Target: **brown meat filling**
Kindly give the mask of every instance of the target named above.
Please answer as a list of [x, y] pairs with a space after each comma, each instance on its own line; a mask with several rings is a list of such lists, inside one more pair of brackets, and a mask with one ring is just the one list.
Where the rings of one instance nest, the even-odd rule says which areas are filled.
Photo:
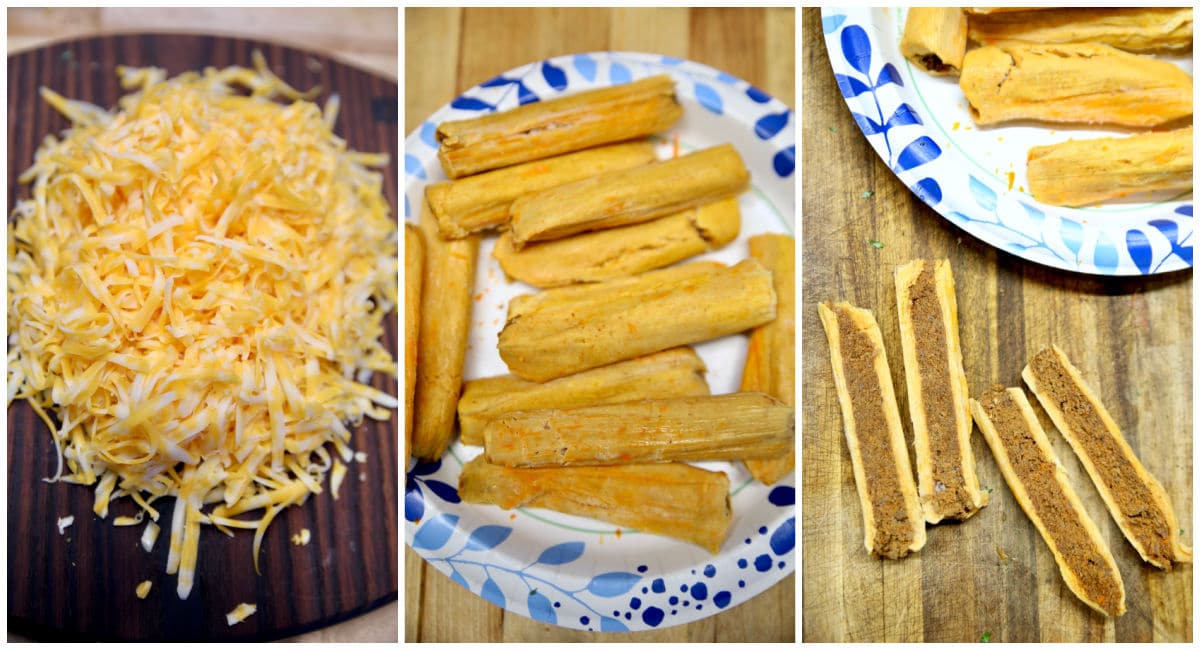
[[917, 362], [929, 441], [934, 485], [933, 494], [924, 496], [931, 498], [937, 512], [946, 517], [961, 519], [977, 510], [965, 485], [956, 421], [956, 406], [953, 398], [947, 342], [946, 325], [942, 317], [941, 303], [938, 298], [932, 263], [927, 263], [910, 290], [909, 298], [917, 355]]
[[848, 313], [839, 309], [838, 324], [842, 359], [864, 471], [867, 492], [876, 528], [874, 543], [875, 554], [894, 559], [906, 556], [914, 538], [913, 524], [909, 518], [884, 414], [884, 403], [874, 364], [875, 356], [879, 353], [866, 333], [858, 329]]
[[1076, 439], [1115, 501], [1124, 520], [1123, 526], [1144, 548], [1148, 559], [1155, 559], [1168, 569], [1175, 557], [1170, 541], [1170, 531], [1165, 514], [1156, 503], [1150, 490], [1088, 399], [1075, 383], [1052, 349], [1048, 348], [1032, 358], [1031, 367], [1041, 392], [1059, 406], [1072, 435]]
[[1053, 540], [1071, 573], [1078, 578], [1088, 598], [1114, 615], [1121, 599], [1121, 592], [1110, 566], [1105, 560], [1102, 552], [1089, 535], [1079, 513], [1075, 511], [1056, 478], [1056, 466], [1052, 459], [1046, 457], [1036, 443], [1020, 408], [1002, 388], [996, 387], [984, 394], [979, 400], [1009, 457], [1012, 468], [1028, 495], [1034, 511], [1041, 520], [1049, 538]]

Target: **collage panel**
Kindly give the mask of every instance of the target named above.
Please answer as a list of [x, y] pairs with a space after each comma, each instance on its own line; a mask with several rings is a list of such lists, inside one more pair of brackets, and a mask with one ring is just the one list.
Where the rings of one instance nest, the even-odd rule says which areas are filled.
[[411, 443], [405, 493], [405, 642], [656, 641], [793, 641], [795, 637], [794, 339], [795, 167], [795, 12], [790, 9], [592, 9], [414, 8], [405, 10], [406, 387]]
[[802, 641], [858, 642], [1191, 641], [1193, 500], [1191, 9], [1062, 9], [1014, 10], [828, 7], [802, 10], [803, 84], [802, 517]]
[[8, 275], [7, 554], [7, 641], [399, 642], [398, 230], [399, 200], [398, 21], [396, 8], [7, 8]]

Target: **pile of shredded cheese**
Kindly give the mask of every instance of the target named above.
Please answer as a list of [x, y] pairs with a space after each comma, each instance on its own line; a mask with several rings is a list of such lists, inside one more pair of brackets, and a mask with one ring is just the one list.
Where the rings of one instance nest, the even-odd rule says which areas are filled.
[[396, 375], [395, 361], [380, 342], [384, 318], [397, 304], [397, 237], [376, 167], [387, 164], [387, 155], [353, 152], [332, 131], [338, 107], [336, 96], [322, 109], [274, 76], [256, 52], [253, 69], [238, 66], [169, 78], [158, 68], [118, 68], [122, 86], [130, 91], [112, 112], [41, 89], [43, 98], [73, 123], [59, 138], [47, 137], [20, 181], [32, 183], [32, 199], [18, 203], [9, 232], [8, 292], [9, 306], [8, 401], [25, 398], [52, 431], [59, 471], [49, 480], [96, 486], [94, 511], [105, 518], [111, 499], [129, 496], [151, 520], [142, 544], [153, 546], [160, 498], [175, 497], [166, 572], [178, 575], [177, 594], [186, 599], [192, 585], [201, 524], [253, 530], [255, 566], [264, 530], [281, 510], [321, 491], [326, 472], [354, 458], [349, 427], [367, 417], [386, 421], [397, 400], [367, 384], [373, 371]]

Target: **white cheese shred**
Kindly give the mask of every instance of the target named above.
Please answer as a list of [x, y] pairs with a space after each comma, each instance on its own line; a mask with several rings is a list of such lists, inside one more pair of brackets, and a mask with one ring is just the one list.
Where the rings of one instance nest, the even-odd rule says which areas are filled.
[[[42, 89], [41, 96], [72, 123], [60, 136], [46, 138], [20, 182], [31, 183], [31, 198], [18, 202], [10, 219], [8, 264], [8, 400], [25, 399], [50, 430], [59, 465], [51, 480], [95, 486], [94, 513], [105, 519], [111, 501], [128, 496], [142, 511], [135, 517], [115, 517], [114, 525], [134, 525], [151, 515], [140, 544], [149, 552], [158, 536], [156, 500], [173, 496], [167, 571], [178, 576], [176, 593], [186, 599], [192, 587], [201, 526], [254, 530], [255, 566], [264, 531], [280, 510], [320, 491], [333, 453], [349, 461], [350, 430], [342, 423], [389, 418], [398, 401], [392, 395], [360, 382], [377, 372], [396, 376], [396, 363], [383, 341], [384, 319], [397, 305], [397, 226], [382, 190], [385, 155], [354, 153], [333, 131], [339, 100], [314, 105], [317, 88], [301, 94], [271, 73], [262, 54], [254, 53], [254, 68], [205, 69], [168, 79], [162, 69], [120, 67], [117, 73], [129, 93], [110, 111]], [[231, 626], [255, 611], [244, 604], [229, 615]], [[335, 496], [346, 467], [333, 464], [332, 492]], [[59, 519], [60, 535], [74, 519]]]
[[257, 611], [256, 605], [244, 603], [240, 603], [230, 612], [226, 614], [227, 624], [229, 627], [242, 622]]

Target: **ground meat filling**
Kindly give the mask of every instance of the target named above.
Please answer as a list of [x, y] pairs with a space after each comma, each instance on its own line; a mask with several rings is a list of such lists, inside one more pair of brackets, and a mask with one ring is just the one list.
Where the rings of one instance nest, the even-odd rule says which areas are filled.
[[894, 560], [906, 555], [914, 540], [913, 525], [908, 515], [884, 413], [884, 403], [874, 364], [875, 357], [879, 352], [866, 332], [860, 330], [845, 310], [838, 310], [838, 327], [843, 367], [849, 393], [869, 500], [875, 525], [874, 553]]
[[1165, 514], [1156, 503], [1150, 490], [1088, 399], [1075, 383], [1065, 367], [1051, 348], [1047, 348], [1034, 357], [1030, 365], [1042, 394], [1058, 405], [1072, 436], [1076, 439], [1115, 501], [1123, 519], [1123, 526], [1142, 546], [1148, 559], [1158, 561], [1165, 568], [1170, 568], [1175, 557], [1170, 541], [1170, 531]]
[[957, 410], [953, 397], [946, 329], [932, 264], [926, 264], [909, 291], [909, 298], [920, 380], [920, 389], [929, 441], [934, 493], [922, 495], [932, 501], [936, 511], [944, 517], [962, 518], [974, 512], [976, 508], [965, 485], [958, 435]]
[[1111, 567], [1085, 528], [1079, 513], [1075, 511], [1056, 478], [1056, 464], [1050, 459], [1045, 457], [1036, 443], [1019, 406], [1002, 388], [994, 388], [979, 398], [979, 403], [991, 421], [1009, 458], [1012, 468], [1028, 495], [1033, 508], [1072, 574], [1077, 577], [1087, 598], [1114, 615], [1121, 600], [1121, 592]]

